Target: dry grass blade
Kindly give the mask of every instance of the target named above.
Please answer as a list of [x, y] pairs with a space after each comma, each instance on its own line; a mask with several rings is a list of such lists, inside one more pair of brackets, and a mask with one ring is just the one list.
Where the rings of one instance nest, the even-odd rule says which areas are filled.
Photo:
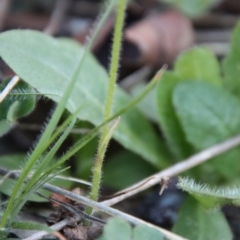
[[229, 150], [230, 149], [240, 145], [240, 135], [232, 138], [222, 143], [218, 144], [192, 156], [191, 157], [172, 166], [139, 182], [128, 188], [123, 190], [124, 194], [120, 194], [116, 193], [117, 197], [115, 197], [109, 200], [103, 201], [104, 204], [110, 206], [115, 204], [142, 191], [143, 191], [157, 184], [159, 184], [162, 178], [175, 176], [200, 164], [216, 156]]
[[[239, 135], [222, 143], [218, 144], [199, 153], [191, 157], [186, 160], [172, 166], [165, 170], [150, 177], [151, 179], [147, 182], [146, 182], [149, 178], [146, 179], [125, 190], [127, 193], [112, 199], [99, 203], [91, 200], [87, 198], [73, 193], [55, 186], [48, 184], [44, 184], [42, 187], [47, 190], [56, 193], [63, 195], [99, 210], [107, 213], [113, 216], [121, 218], [126, 220], [135, 225], [138, 224], [147, 224], [148, 226], [156, 228], [162, 232], [168, 239], [177, 240], [184, 239], [164, 229], [159, 228], [127, 214], [115, 209], [108, 207], [127, 198], [156, 184], [158, 184], [163, 177], [170, 177], [178, 174], [183, 172], [204, 162], [230, 149], [240, 145], [240, 135]], [[59, 230], [60, 228], [56, 229], [55, 227], [64, 227], [69, 222], [64, 220], [65, 221], [57, 224], [59, 225], [54, 225], [54, 230]], [[37, 238], [33, 235], [25, 240], [32, 240], [41, 238], [44, 234]], [[0, 169], [0, 174], [5, 175], [9, 172], [3, 169]], [[15, 173], [11, 173], [9, 176], [16, 179], [18, 177]], [[130, 190], [134, 188], [133, 192]], [[138, 189], [137, 187], [141, 185]]]
[[[63, 195], [99, 210], [107, 213], [113, 216], [121, 218], [126, 220], [135, 225], [138, 224], [147, 224], [148, 226], [156, 228], [162, 232], [168, 239], [177, 240], [184, 239], [164, 229], [159, 228], [151, 224], [145, 222], [139, 219], [117, 210], [109, 207], [108, 206], [112, 205], [125, 199], [156, 184], [158, 184], [163, 177], [170, 177], [179, 174], [208, 160], [239, 145], [240, 145], [240, 135], [237, 136], [226, 141], [209, 148], [191, 157], [186, 160], [172, 166], [167, 169], [148, 178], [144, 180], [125, 190], [127, 193], [115, 198], [99, 203], [100, 202], [95, 202], [87, 198], [73, 193], [55, 186], [48, 184], [44, 184], [42, 187], [47, 190], [56, 193]], [[53, 230], [58, 230], [70, 223], [66, 220], [53, 226]], [[34, 235], [24, 240], [30, 240], [39, 239], [47, 233], [38, 237]], [[5, 175], [9, 172], [4, 169], [0, 169], [0, 174]], [[15, 173], [11, 173], [10, 177], [15, 179], [18, 177]], [[132, 187], [136, 190], [131, 191]], [[43, 234], [43, 232], [39, 232], [38, 234]], [[151, 178], [147, 183], [146, 181], [150, 178]], [[138, 189], [137, 187], [141, 185]]]
[[101, 225], [104, 225], [106, 222], [100, 219], [90, 215], [85, 214], [82, 210], [78, 209], [78, 207], [70, 205], [70, 204], [63, 202], [60, 201], [52, 197], [48, 198], [37, 192], [37, 195], [50, 201], [58, 204], [63, 208], [69, 212], [75, 215], [80, 217], [82, 219], [87, 220], [91, 222], [94, 222]]

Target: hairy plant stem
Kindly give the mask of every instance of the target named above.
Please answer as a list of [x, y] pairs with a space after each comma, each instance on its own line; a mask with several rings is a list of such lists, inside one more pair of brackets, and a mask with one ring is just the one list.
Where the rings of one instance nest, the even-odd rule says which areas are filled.
[[[111, 55], [111, 61], [109, 75], [109, 81], [106, 102], [105, 106], [104, 121], [106, 121], [111, 116], [115, 86], [116, 81], [120, 55], [122, 35], [123, 28], [125, 15], [126, 0], [118, 0], [117, 13], [115, 26], [113, 40], [113, 45]], [[96, 201], [98, 200], [99, 190], [101, 182], [102, 168], [103, 161], [105, 154], [109, 141], [105, 141], [106, 137], [108, 133], [109, 129], [108, 124], [102, 128], [97, 153], [93, 170], [92, 188], [90, 194], [90, 199]], [[91, 214], [93, 208], [87, 208], [86, 213]]]
[[[65, 108], [65, 106], [71, 93], [75, 83], [76, 82], [84, 61], [91, 48], [92, 45], [99, 31], [109, 15], [115, 5], [115, 1], [111, 1], [106, 10], [99, 20], [97, 25], [90, 40], [87, 45], [83, 55], [79, 61], [76, 65], [75, 70], [72, 75], [67, 85], [66, 89], [51, 118], [36, 147], [31, 154], [19, 178], [14, 187], [10, 198], [7, 205], [0, 223], [0, 229], [3, 228], [12, 221], [9, 221], [11, 214], [12, 209], [19, 205], [22, 200], [21, 196], [24, 191], [24, 188], [22, 191], [21, 187], [24, 183], [25, 180], [40, 157], [47, 148], [48, 146], [48, 141], [57, 125], [60, 118]], [[24, 200], [27, 201], [27, 199]]]

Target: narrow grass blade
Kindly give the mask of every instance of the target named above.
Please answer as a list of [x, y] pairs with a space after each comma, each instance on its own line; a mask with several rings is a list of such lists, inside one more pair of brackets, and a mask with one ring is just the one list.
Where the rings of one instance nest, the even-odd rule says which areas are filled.
[[79, 72], [88, 53], [101, 27], [106, 20], [115, 5], [115, 1], [111, 1], [106, 10], [99, 21], [97, 26], [91, 39], [87, 46], [87, 47], [83, 55], [77, 64], [64, 93], [46, 128], [37, 145], [33, 151], [20, 176], [16, 183], [3, 216], [0, 223], [0, 228], [6, 226], [8, 219], [11, 215], [12, 205], [16, 203], [15, 198], [20, 195], [19, 191], [22, 185], [35, 164], [39, 158], [48, 146], [47, 142], [51, 136], [64, 110], [69, 97], [71, 93], [77, 78]]
[[49, 227], [48, 227], [45, 225], [39, 223], [27, 222], [13, 222], [12, 227], [14, 229], [19, 229], [32, 230], [36, 230], [45, 231], [49, 233], [51, 233], [54, 231]]

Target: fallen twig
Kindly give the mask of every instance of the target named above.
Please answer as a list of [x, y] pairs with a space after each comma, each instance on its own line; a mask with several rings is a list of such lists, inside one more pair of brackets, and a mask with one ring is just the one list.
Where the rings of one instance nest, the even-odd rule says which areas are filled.
[[136, 84], [143, 83], [144, 81], [151, 72], [151, 70], [152, 70], [150, 66], [145, 66], [141, 68], [125, 78], [119, 83], [119, 86], [127, 91], [129, 91], [132, 87], [136, 85]]
[[[80, 219], [72, 218], [70, 219], [65, 219], [51, 226], [51, 229], [55, 231], [57, 231], [63, 228], [67, 225], [70, 225], [72, 223], [77, 222], [75, 221]], [[44, 231], [40, 231], [22, 240], [35, 240], [40, 239], [45, 236], [49, 234]]]
[[[95, 202], [95, 204], [90, 203], [92, 207], [98, 205], [98, 209], [103, 211], [115, 217], [117, 217], [125, 220], [134, 225], [138, 225], [143, 224], [156, 229], [160, 231], [167, 239], [174, 240], [186, 240], [186, 239], [171, 232], [162, 228], [155, 226], [154, 225], [137, 218], [130, 215], [122, 212], [118, 210], [105, 206], [103, 204]], [[73, 219], [66, 219], [50, 227], [52, 228], [52, 229], [57, 231], [61, 229], [73, 221]], [[30, 237], [23, 239], [24, 240], [36, 240], [41, 238], [49, 233], [42, 231], [40, 232], [39, 232], [30, 236]], [[74, 219], [75, 221], [77, 220], [75, 219]]]
[[[96, 202], [85, 197], [66, 190], [50, 184], [43, 184], [42, 187], [43, 188], [49, 191], [59, 194], [63, 195], [69, 198], [77, 201], [83, 204], [104, 212], [112, 216], [120, 218], [125, 220], [134, 225], [144, 224], [148, 226], [156, 229], [164, 234], [164, 235], [167, 239], [174, 240], [183, 240], [186, 238], [183, 238], [162, 228], [153, 225], [142, 220], [125, 213], [118, 210], [105, 205], [102, 203]], [[69, 221], [74, 221], [70, 219], [71, 220], [65, 220], [58, 223], [54, 225], [52, 229], [57, 231], [69, 224]], [[48, 234], [47, 232], [41, 231], [23, 240], [36, 240]], [[16, 172], [12, 172], [9, 174], [9, 178], [10, 177], [17, 180], [19, 175], [20, 174], [14, 173]], [[4, 175], [8, 174], [9, 170], [2, 168], [0, 168], [0, 175]], [[76, 221], [76, 218], [73, 220]]]
[[61, 26], [64, 19], [69, 6], [69, 0], [60, 0], [56, 1], [56, 4], [50, 19], [50, 21], [47, 26], [44, 30], [45, 33], [51, 35], [55, 35], [59, 30], [59, 29]]
[[239, 20], [239, 16], [237, 15], [233, 15], [222, 13], [208, 13], [210, 14], [205, 14], [199, 17], [191, 19], [193, 20], [193, 22], [194, 26], [200, 28], [231, 28], [235, 26]]
[[[166, 169], [159, 173], [155, 174], [130, 187], [123, 191], [127, 193], [117, 197], [100, 203], [91, 200], [87, 198], [57, 187], [50, 184], [44, 184], [42, 187], [47, 190], [56, 193], [63, 195], [72, 199], [80, 202], [86, 205], [96, 209], [107, 213], [113, 216], [121, 218], [126, 220], [133, 224], [146, 224], [151, 227], [157, 228], [159, 230], [168, 238], [173, 240], [176, 239], [184, 239], [166, 230], [145, 222], [139, 219], [134, 217], [115, 209], [109, 207], [107, 206], [113, 205], [148, 188], [154, 185], [158, 184], [163, 177], [171, 177], [190, 169], [210, 159], [239, 145], [240, 145], [240, 135], [237, 136], [226, 141], [209, 148], [191, 157], [186, 160], [176, 164]], [[0, 167], [0, 174], [5, 175], [10, 171]], [[18, 178], [18, 174], [17, 174], [13, 172], [8, 176], [16, 179]], [[61, 221], [58, 226], [64, 227], [68, 222], [64, 220], [64, 225]], [[24, 240], [31, 240], [38, 239], [40, 238], [28, 238]], [[53, 230], [58, 230], [61, 228], [55, 229]], [[56, 227], [56, 224], [53, 226]], [[146, 180], [151, 179], [148, 181]]]
[[8, 84], [0, 94], [0, 103], [2, 102], [12, 89], [19, 81], [21, 79], [17, 76], [14, 76], [10, 81]]
[[229, 53], [230, 49], [230, 44], [228, 43], [212, 42], [208, 42], [204, 43], [198, 44], [198, 46], [203, 47], [209, 48], [212, 52], [214, 52], [215, 55], [220, 56], [225, 56]]
[[11, 0], [1, 0], [0, 3], [0, 32], [4, 27], [5, 19], [8, 13], [9, 8], [11, 3]]
[[216, 156], [229, 150], [230, 149], [240, 145], [240, 135], [237, 136], [232, 138], [222, 143], [213, 146], [201, 152], [194, 155], [189, 158], [174, 165], [166, 169], [147, 178], [120, 192], [126, 192], [126, 193], [118, 196], [109, 200], [103, 201], [104, 204], [110, 206], [115, 204], [127, 198], [147, 189], [159, 183], [162, 178], [175, 176], [200, 164]]

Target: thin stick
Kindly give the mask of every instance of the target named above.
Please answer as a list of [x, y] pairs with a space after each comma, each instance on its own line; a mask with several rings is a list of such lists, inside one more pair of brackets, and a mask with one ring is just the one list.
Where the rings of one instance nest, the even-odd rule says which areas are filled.
[[[35, 131], [39, 131], [43, 129], [41, 128], [43, 128], [41, 124], [27, 123], [28, 124], [22, 123], [18, 123], [17, 127], [24, 130]], [[88, 133], [91, 129], [85, 128], [74, 128], [69, 132], [72, 134], [84, 134]], [[57, 126], [56, 131], [58, 128]]]
[[0, 103], [2, 102], [12, 89], [19, 81], [21, 79], [17, 76], [14, 76], [10, 81], [3, 91], [0, 93]]
[[7, 172], [0, 181], [0, 185], [2, 185], [7, 178], [11, 178], [12, 173], [16, 173], [19, 171], [15, 170], [10, 170], [12, 171]]
[[59, 30], [65, 17], [66, 13], [68, 9], [69, 4], [69, 0], [60, 0], [56, 1], [56, 4], [50, 19], [50, 21], [46, 28], [44, 30], [45, 33], [49, 35], [55, 35]]
[[206, 27], [210, 29], [211, 28], [232, 28], [236, 25], [239, 20], [239, 16], [238, 15], [215, 13], [211, 13], [209, 14], [205, 14], [200, 17], [192, 19], [193, 21], [194, 26], [200, 28], [206, 28]]
[[229, 43], [231, 38], [232, 28], [231, 29], [221, 30], [210, 30], [212, 31], [206, 30], [200, 30], [196, 31], [195, 36], [197, 45], [199, 43], [214, 42], [225, 43]]
[[[99, 210], [107, 213], [113, 216], [122, 218], [134, 224], [143, 224], [143, 223], [161, 230], [164, 235], [170, 239], [184, 239], [172, 233], [165, 230], [152, 225], [141, 220], [124, 213], [112, 208], [107, 207], [107, 205], [113, 205], [125, 199], [158, 183], [164, 177], [170, 177], [181, 173], [206, 161], [239, 145], [240, 145], [240, 135], [237, 136], [226, 141], [209, 148], [191, 157], [186, 160], [176, 164], [161, 172], [147, 178], [129, 188], [125, 190], [127, 193], [115, 198], [99, 203], [91, 200], [87, 198], [57, 187], [50, 184], [44, 184], [42, 187], [47, 190], [56, 193], [63, 195]], [[5, 175], [10, 171], [0, 167], [0, 175]], [[11, 173], [9, 177], [16, 179], [19, 177], [16, 173]], [[62, 227], [66, 225], [67, 221], [65, 221], [64, 224], [61, 222], [57, 224]], [[31, 240], [38, 239], [40, 238], [30, 238], [24, 240]], [[142, 184], [150, 178], [151, 178], [146, 184]], [[135, 190], [131, 191], [132, 187]], [[53, 226], [56, 227], [56, 224]], [[59, 230], [59, 228], [55, 230]], [[138, 188], [136, 187], [141, 186]]]
[[[171, 232], [159, 227], [157, 227], [149, 223], [137, 218], [122, 212], [115, 210], [122, 214], [121, 215], [119, 215], [119, 217], [126, 220], [130, 223], [134, 225], [143, 225], [141, 224], [147, 225], [147, 226], [161, 231], [166, 238], [170, 240], [188, 240]], [[60, 222], [51, 226], [52, 229], [57, 231], [68, 225], [70, 221], [64, 220]], [[35, 240], [40, 239], [44, 236], [48, 234], [47, 232], [41, 231], [27, 238], [23, 239], [24, 240]]]
[[[240, 135], [237, 136], [226, 141], [209, 148], [199, 153], [194, 155], [189, 158], [170, 167], [141, 181], [126, 189], [120, 192], [124, 192], [124, 194], [118, 196], [109, 200], [103, 201], [102, 203], [106, 205], [111, 206], [127, 198], [132, 196], [153, 186], [160, 183], [161, 179], [165, 177], [171, 177], [175, 176], [200, 164], [203, 163], [208, 160], [229, 150], [230, 149], [240, 145]], [[130, 190], [133, 189], [132, 191]]]
[[[154, 228], [158, 230], [161, 229], [161, 231], [165, 236], [167, 239], [172, 240], [187, 240], [187, 239], [177, 235], [159, 227], [157, 227], [151, 224], [132, 216], [124, 213], [125, 217], [126, 220], [127, 218], [129, 222], [135, 225], [144, 224], [150, 227]], [[76, 219], [65, 219], [49, 227], [55, 231], [58, 231], [65, 227], [65, 226], [70, 224], [77, 220]], [[44, 231], [40, 231], [22, 240], [34, 240], [43, 239], [41, 238], [49, 234], [50, 233]]]
[[203, 43], [197, 44], [199, 45], [197, 46], [209, 48], [212, 52], [214, 52], [215, 55], [220, 56], [225, 56], [229, 53], [230, 49], [230, 44], [226, 42], [223, 43], [219, 42], [207, 42]]
[[[125, 220], [134, 225], [139, 225], [143, 224], [158, 230], [159, 231], [168, 239], [173, 240], [186, 240], [186, 239], [168, 231], [162, 228], [156, 226], [137, 218], [130, 215], [122, 212], [118, 210], [105, 206], [101, 203], [95, 202], [87, 198], [74, 194], [74, 195], [78, 196], [78, 201], [84, 203], [89, 206], [96, 208], [101, 211], [103, 211], [115, 217], [117, 217]], [[52, 190], [53, 185], [48, 184], [43, 184], [45, 185], [43, 187], [47, 190]], [[33, 234], [32, 236], [24, 240], [31, 240], [40, 239], [36, 237], [35, 238]], [[71, 198], [69, 194], [70, 192], [63, 190], [66, 191], [65, 195]], [[55, 190], [59, 189], [60, 188], [54, 186]], [[59, 230], [61, 229], [56, 229], [55, 225], [54, 226], [54, 230]]]
[[[71, 225], [70, 224], [75, 222], [79, 220], [80, 218], [79, 219], [73, 218], [69, 219], [65, 219], [51, 226], [51, 229], [55, 231], [61, 230], [63, 228], [67, 225]], [[45, 236], [49, 234], [50, 233], [48, 233], [44, 231], [40, 231], [28, 237], [23, 239], [24, 240], [34, 240], [41, 239]]]
[[[87, 186], [91, 186], [91, 182], [77, 178], [71, 177], [61, 175], [57, 175], [53, 177], [56, 179], [62, 179], [66, 181], [71, 181], [73, 182], [82, 184]], [[12, 173], [17, 173], [19, 174], [23, 171], [19, 170], [13, 170], [11, 171], [10, 171], [4, 176], [3, 177], [0, 181], [0, 185], [4, 182], [6, 178], [13, 178], [11, 174]], [[27, 180], [34, 174], [34, 170], [33, 172], [30, 172], [29, 177], [25, 180]], [[2, 175], [1, 173], [1, 169], [0, 171], [0, 175]], [[52, 176], [51, 174], [50, 176]]]
[[1, 0], [0, 3], [0, 31], [2, 31], [4, 27], [5, 20], [8, 13], [11, 2], [11, 0]]
[[[137, 218], [117, 210], [104, 205], [104, 204], [97, 202], [94, 201], [85, 197], [66, 190], [50, 184], [43, 184], [42, 188], [43, 188], [51, 192], [52, 192], [66, 196], [71, 199], [75, 200], [81, 203], [96, 209], [100, 211], [102, 211], [112, 216], [120, 218], [125, 220], [134, 225], [144, 224], [148, 226], [156, 229], [164, 234], [167, 239], [174, 240], [183, 240], [186, 238], [183, 238], [162, 228], [153, 225]], [[61, 222], [57, 224], [55, 224], [53, 230], [58, 230], [67, 225], [69, 223], [65, 220], [64, 224]], [[17, 180], [19, 176], [20, 175], [14, 172], [11, 172], [8, 176], [16, 180]], [[6, 175], [9, 171], [9, 170], [2, 168], [0, 168], [0, 175]], [[37, 235], [37, 239], [33, 234], [32, 236], [24, 240], [31, 240], [40, 239], [39, 235]], [[46, 232], [45, 231], [44, 235], [50, 234]]]
[[145, 82], [144, 81], [151, 72], [151, 70], [152, 70], [150, 66], [145, 66], [136, 71], [132, 74], [120, 81], [119, 86], [127, 91], [131, 90], [131, 88], [137, 84], [141, 83]]
[[85, 219], [91, 222], [94, 222], [101, 225], [104, 225], [106, 222], [100, 219], [90, 215], [85, 214], [84, 212], [79, 209], [78, 208], [77, 206], [73, 206], [69, 204], [50, 197], [51, 198], [48, 198], [37, 192], [37, 196], [38, 195], [41, 197], [50, 201], [58, 204], [63, 208], [69, 212], [75, 215], [80, 217], [81, 219]]

